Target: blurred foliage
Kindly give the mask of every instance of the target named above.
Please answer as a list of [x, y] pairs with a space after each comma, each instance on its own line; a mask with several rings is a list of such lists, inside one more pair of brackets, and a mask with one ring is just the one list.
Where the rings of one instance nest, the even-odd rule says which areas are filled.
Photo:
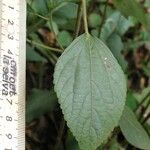
[[[27, 0], [27, 83], [27, 112], [26, 110], [27, 123], [26, 129], [27, 140], [30, 136], [30, 142], [26, 140], [26, 149], [46, 150], [58, 148], [61, 150], [79, 150], [78, 144], [67, 127], [66, 123], [64, 126], [62, 119], [62, 113], [59, 106], [57, 98], [53, 90], [53, 76], [54, 68], [58, 58], [66, 47], [70, 45], [76, 34], [79, 35], [84, 32], [83, 19], [79, 17], [79, 11], [82, 15], [79, 8], [80, 2], [79, 0]], [[128, 79], [128, 88], [126, 104], [131, 110], [128, 110], [121, 119], [120, 123], [121, 131], [118, 126], [98, 150], [115, 150], [136, 149], [136, 147], [144, 149], [148, 149], [150, 138], [150, 88], [150, 32], [150, 0], [87, 0], [88, 18], [89, 30], [91, 34], [103, 40], [110, 49], [124, 71], [127, 79]], [[77, 27], [79, 27], [79, 34], [77, 31]]]
[[124, 112], [119, 124], [121, 129], [121, 130], [126, 138], [127, 140], [128, 141], [135, 146], [139, 148], [148, 150], [150, 147], [150, 141], [149, 137], [141, 125], [137, 120], [135, 116], [131, 110], [127, 107], [125, 107]]
[[26, 120], [27, 122], [31, 122], [34, 119], [36, 119], [42, 115], [51, 111], [55, 105], [57, 100], [56, 94], [55, 94], [54, 90], [48, 91], [49, 90], [45, 90], [33, 89], [30, 94], [27, 98], [27, 102], [26, 106], [27, 104], [26, 116]]

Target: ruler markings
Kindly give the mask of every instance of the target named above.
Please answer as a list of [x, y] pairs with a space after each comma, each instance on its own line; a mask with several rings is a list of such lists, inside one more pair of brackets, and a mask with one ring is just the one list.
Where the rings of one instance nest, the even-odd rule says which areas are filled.
[[[0, 150], [24, 150], [25, 148], [25, 108], [24, 104], [25, 92], [25, 39], [25, 17], [26, 19], [25, 10], [25, 0], [19, 1], [21, 0], [1, 0], [0, 3], [0, 32], [1, 33], [0, 38], [1, 43], [0, 44], [0, 98], [0, 112], [1, 116], [0, 117]], [[22, 103], [22, 105], [14, 105], [14, 103]]]

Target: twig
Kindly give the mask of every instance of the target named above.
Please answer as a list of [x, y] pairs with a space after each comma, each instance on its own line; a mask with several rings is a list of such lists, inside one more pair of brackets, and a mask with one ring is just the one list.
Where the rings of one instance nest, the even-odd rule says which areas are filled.
[[76, 24], [75, 35], [75, 39], [79, 34], [81, 25], [81, 21], [83, 13], [82, 8], [82, 3], [80, 3], [78, 7], [78, 11]]
[[145, 111], [144, 114], [146, 112], [150, 104], [150, 96], [147, 104], [145, 107]]
[[146, 116], [142, 122], [142, 124], [145, 124], [150, 118], [150, 114], [149, 112], [147, 116]]
[[31, 12], [27, 12], [29, 13], [36, 16], [45, 20], [50, 20], [48, 18], [36, 13]]
[[[53, 27], [53, 22], [52, 24], [53, 20], [52, 15], [53, 12], [51, 12], [49, 16], [51, 17], [47, 18], [49, 17], [45, 17], [39, 14], [36, 13], [28, 12], [38, 17], [50, 22], [50, 27], [52, 32], [53, 32], [57, 42], [62, 50], [64, 50], [63, 46], [61, 45], [58, 39]], [[50, 19], [49, 20], [49, 18], [50, 18]]]
[[65, 121], [63, 117], [59, 131], [58, 137], [57, 138], [57, 142], [54, 148], [54, 150], [58, 150], [61, 142], [64, 131], [65, 125]]
[[150, 92], [148, 92], [148, 94], [143, 98], [134, 111], [135, 113], [139, 108], [146, 100], [150, 95]]
[[46, 49], [56, 52], [62, 53], [63, 51], [63, 50], [56, 48], [50, 47], [43, 44], [38, 43], [38, 42], [27, 39], [27, 42], [36, 46], [41, 47], [45, 49]]
[[48, 51], [50, 50], [48, 49], [43, 50], [38, 48], [38, 50], [37, 48], [38, 53], [42, 54], [44, 57], [54, 65], [55, 65], [57, 61], [52, 55], [53, 54], [54, 55], [52, 51]]
[[101, 23], [99, 27], [99, 34], [98, 34], [100, 38], [100, 36], [101, 32], [103, 24], [104, 24], [106, 16], [107, 8], [108, 4], [108, 0], [106, 0], [105, 4], [104, 11]]
[[53, 20], [53, 15], [52, 17], [53, 14], [51, 12], [50, 17], [50, 23], [51, 31], [53, 32], [57, 42], [62, 50], [64, 50], [63, 46], [61, 44], [58, 39], [53, 27], [53, 22], [52, 24]]
[[36, 31], [37, 29], [43, 25], [44, 25], [44, 24], [46, 20], [44, 19], [39, 19], [35, 24], [31, 25], [27, 28], [27, 34], [29, 34]]
[[[140, 116], [141, 117], [140, 120], [142, 120], [142, 117], [146, 112], [150, 104], [150, 99], [148, 100], [148, 102], [144, 108], [144, 110], [142, 112]], [[149, 97], [150, 98], [150, 97]]]

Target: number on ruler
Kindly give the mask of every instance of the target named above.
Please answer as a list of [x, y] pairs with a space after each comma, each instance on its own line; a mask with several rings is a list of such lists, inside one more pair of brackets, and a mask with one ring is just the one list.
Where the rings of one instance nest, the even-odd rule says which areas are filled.
[[8, 24], [13, 25], [14, 25], [14, 21], [9, 19], [8, 20]]
[[6, 116], [6, 121], [12, 122], [10, 121], [12, 121], [12, 117], [8, 116]]
[[9, 8], [14, 10], [14, 7], [12, 6], [8, 6]]
[[5, 99], [8, 101], [11, 106], [12, 104], [12, 99], [7, 99], [9, 98]]
[[10, 34], [8, 34], [8, 39], [13, 40], [14, 40], [14, 36]]
[[10, 134], [6, 134], [6, 137], [11, 140], [12, 138], [12, 134], [8, 133]]
[[[13, 33], [13, 29], [11, 29], [12, 31], [9, 31], [8, 29], [9, 34], [8, 32], [8, 39], [13, 40], [14, 40], [14, 36], [11, 34]], [[9, 26], [13, 27], [14, 23], [14, 21], [10, 19], [8, 19], [8, 28]], [[14, 7], [8, 7], [12, 9]]]
[[[20, 126], [20, 122], [18, 121], [24, 121], [24, 120], [19, 119], [19, 113], [18, 115], [19, 108], [18, 104], [21, 99], [25, 100], [23, 99], [25, 98], [19, 98], [23, 95], [19, 95], [20, 91], [20, 87], [18, 88], [20, 80], [19, 76], [18, 71], [20, 71], [20, 66], [22, 67], [23, 66], [19, 65], [20, 60], [20, 56], [22, 60], [22, 55], [19, 56], [20, 52], [20, 44], [22, 45], [22, 37], [20, 42], [20, 24], [23, 28], [25, 24], [25, 21], [21, 22], [20, 21], [21, 18], [25, 18], [25, 14], [23, 14], [23, 11], [25, 11], [25, 0], [21, 0], [21, 4], [20, 2], [19, 4], [20, 0], [12, 0], [14, 1], [9, 0], [11, 4], [8, 4], [8, 0], [2, 0], [3, 4], [1, 7], [5, 9], [0, 9], [0, 17], [2, 17], [2, 25], [0, 22], [0, 26], [2, 26], [2, 33], [4, 33], [4, 35], [2, 35], [2, 41], [3, 39], [2, 48], [0, 44], [1, 51], [0, 49], [0, 55], [2, 56], [2, 60], [0, 62], [0, 66], [2, 66], [0, 70], [0, 74], [2, 74], [2, 84], [0, 83], [2, 87], [0, 94], [0, 120], [2, 116], [2, 126], [1, 124], [0, 126], [0, 130], [2, 130], [2, 135], [1, 133], [2, 138], [0, 138], [0, 150], [10, 150], [14, 150], [18, 149], [17, 146], [20, 150], [25, 148], [25, 143], [21, 143], [26, 140], [24, 140], [24, 135], [18, 135], [19, 130], [20, 130], [22, 126], [22, 122], [21, 123], [21, 127]], [[20, 149], [21, 145], [23, 147]], [[2, 111], [2, 115], [1, 114], [1, 109]], [[11, 124], [11, 128], [10, 130], [10, 126]], [[2, 102], [2, 107], [1, 105]]]

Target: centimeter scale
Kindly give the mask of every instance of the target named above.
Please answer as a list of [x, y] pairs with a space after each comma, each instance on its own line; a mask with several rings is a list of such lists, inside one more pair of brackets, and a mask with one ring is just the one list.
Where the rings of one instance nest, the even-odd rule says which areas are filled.
[[26, 26], [25, 27], [26, 21], [26, 13], [25, 15], [26, 8], [26, 4], [25, 0], [0, 0], [0, 150], [25, 150], [25, 60], [25, 42], [26, 38], [25, 34]]

